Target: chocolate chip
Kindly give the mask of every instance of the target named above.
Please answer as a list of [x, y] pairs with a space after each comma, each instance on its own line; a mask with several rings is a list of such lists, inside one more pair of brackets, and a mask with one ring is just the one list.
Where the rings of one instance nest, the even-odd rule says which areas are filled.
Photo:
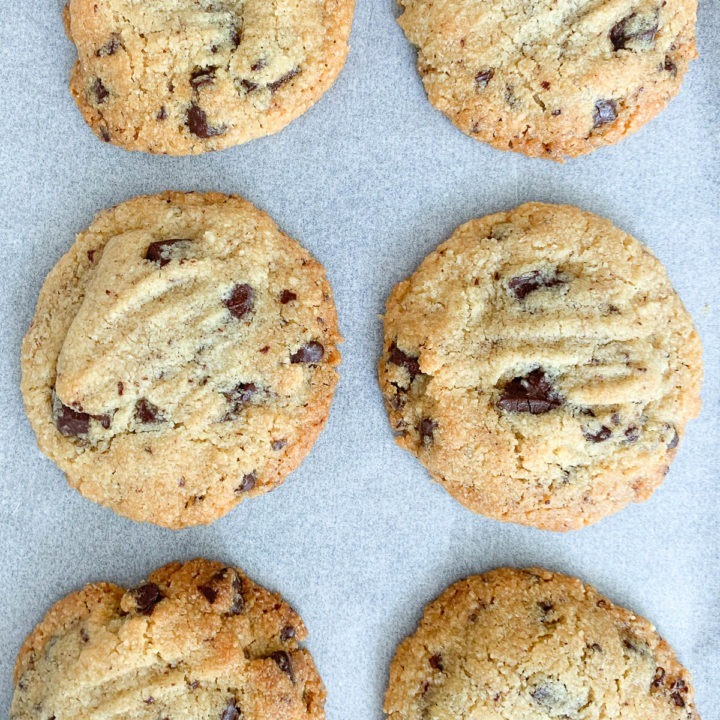
[[422, 443], [427, 444], [433, 441], [434, 437], [434, 430], [438, 427], [438, 423], [429, 418], [423, 418], [420, 422], [417, 427]]
[[283, 290], [280, 296], [280, 301], [282, 304], [286, 304], [297, 299], [297, 294], [289, 290]]
[[57, 428], [62, 435], [67, 437], [85, 435], [89, 431], [90, 415], [72, 408], [63, 404], [59, 400], [55, 400], [53, 410], [55, 424]]
[[200, 591], [210, 604], [214, 603], [216, 599], [218, 594], [218, 590], [209, 585], [202, 585], [197, 587], [199, 591]]
[[277, 440], [273, 441], [271, 446], [274, 451], [279, 451], [283, 449], [287, 444], [287, 440], [281, 439], [283, 440]]
[[294, 353], [289, 357], [292, 364], [314, 364], [319, 362], [324, 356], [324, 348], [322, 344], [316, 341], [312, 341], [302, 346]]
[[100, 128], [101, 138], [104, 142], [108, 143], [111, 139], [111, 136], [108, 129], [104, 126]]
[[161, 108], [157, 111], [156, 118], [159, 121], [165, 120], [167, 118], [167, 114], [165, 106], [161, 106]]
[[549, 601], [541, 601], [536, 603], [543, 613], [547, 614], [554, 609], [554, 604]]
[[551, 85], [550, 82], [546, 81], [542, 81], [541, 84], [542, 89], [546, 90], [550, 89]]
[[582, 430], [584, 436], [589, 442], [598, 443], [602, 442], [610, 438], [612, 435], [611, 429], [603, 425], [596, 433], [584, 427]]
[[673, 701], [676, 706], [681, 708], [685, 707], [685, 701], [679, 692], [676, 691], [671, 693], [671, 697]]
[[679, 435], [675, 427], [671, 425], [673, 432], [673, 436], [667, 444], [667, 450], [673, 450], [678, 446], [679, 442]]
[[124, 47], [121, 41], [119, 34], [113, 33], [108, 41], [95, 52], [96, 57], [104, 57], [114, 55], [117, 51], [119, 49]]
[[615, 100], [600, 100], [595, 103], [593, 118], [593, 128], [597, 128], [602, 125], [610, 123], [616, 120], [617, 116], [617, 106]]
[[107, 88], [105, 87], [100, 78], [95, 78], [90, 88], [95, 100], [95, 104], [103, 104], [109, 95], [110, 94]]
[[283, 628], [280, 633], [280, 639], [282, 642], [286, 642], [291, 639], [295, 637], [295, 631], [293, 627], [288, 625]]
[[196, 67], [191, 74], [190, 79], [190, 86], [196, 91], [205, 86], [213, 84], [217, 68], [213, 66], [204, 68]]
[[390, 345], [389, 362], [398, 366], [405, 368], [409, 375], [412, 382], [416, 376], [420, 374], [420, 369], [418, 357], [407, 354], [398, 348], [394, 342]]
[[230, 37], [230, 45], [232, 50], [236, 49], [240, 45], [242, 38], [242, 30], [238, 25], [234, 24], [231, 26]]
[[252, 398], [256, 395], [259, 389], [254, 383], [238, 383], [231, 391], [222, 393], [228, 401], [233, 406], [232, 411], [237, 412], [241, 406], [250, 402]]
[[483, 70], [477, 73], [475, 77], [475, 85], [477, 90], [485, 88], [494, 76], [494, 69], [486, 69], [488, 70]]
[[189, 239], [170, 239], [154, 242], [149, 245], [143, 258], [155, 263], [162, 267], [168, 264], [172, 260], [171, 251], [172, 247], [177, 244], [190, 242]]
[[220, 717], [220, 720], [239, 720], [240, 716], [240, 711], [237, 705], [237, 702], [235, 698], [230, 699], [227, 704], [227, 705]]
[[226, 126], [212, 126], [208, 124], [207, 115], [197, 104], [193, 102], [186, 112], [186, 124], [188, 128], [193, 134], [202, 139], [206, 139], [215, 136], [224, 134], [226, 131]]
[[104, 414], [102, 415], [92, 415], [91, 417], [99, 422], [101, 426], [105, 429], [109, 429], [111, 425], [112, 419], [112, 415], [108, 414]]
[[163, 415], [159, 408], [145, 398], [142, 398], [137, 401], [135, 408], [135, 419], [144, 424], [156, 424], [164, 421]]
[[444, 666], [442, 660], [442, 656], [439, 654], [435, 654], [430, 657], [428, 662], [433, 669], [440, 671], [444, 671]]
[[672, 60], [669, 56], [666, 56], [663, 64], [661, 67], [661, 69], [671, 74], [673, 78], [677, 76], [677, 66]]
[[662, 686], [665, 676], [666, 672], [663, 667], [657, 666], [651, 685], [651, 687], [657, 688]]
[[631, 45], [641, 49], [651, 47], [658, 29], [657, 15], [644, 16], [633, 13], [614, 25], [610, 31], [609, 36], [615, 51], [626, 49]]
[[517, 299], [521, 300], [531, 293], [542, 288], [550, 288], [565, 285], [566, 281], [562, 279], [558, 276], [556, 271], [552, 274], [539, 270], [535, 270], [512, 278], [507, 283], [509, 288], [514, 294]]
[[228, 612], [229, 615], [237, 615], [241, 614], [245, 606], [245, 601], [243, 583], [241, 578], [236, 571], [233, 570], [233, 579], [231, 585], [233, 592], [233, 600]]
[[135, 603], [137, 611], [144, 615], [148, 616], [152, 614], [156, 606], [164, 597], [157, 584], [153, 583], [147, 583], [129, 591]]
[[249, 284], [236, 284], [231, 291], [230, 296], [223, 301], [225, 305], [234, 317], [240, 319], [253, 310], [254, 306], [255, 291]]
[[289, 81], [294, 77], [300, 73], [300, 67], [296, 67], [291, 70], [282, 76], [277, 80], [267, 85], [268, 89], [273, 93], [277, 90], [283, 85]]
[[214, 604], [218, 597], [221, 587], [229, 583], [232, 593], [231, 605], [226, 611], [228, 615], [238, 615], [243, 611], [245, 604], [243, 589], [242, 579], [234, 568], [229, 567], [225, 567], [214, 574], [207, 583], [197, 587], [210, 604]]
[[244, 475], [242, 479], [240, 484], [235, 488], [235, 493], [243, 493], [252, 490], [255, 485], [257, 478], [256, 472], [252, 472]]
[[274, 651], [270, 656], [275, 662], [281, 671], [285, 672], [293, 683], [295, 682], [295, 677], [290, 655], [284, 651]]
[[240, 84], [244, 90], [248, 93], [252, 92], [258, 89], [258, 84], [246, 79], [240, 80]]
[[560, 406], [563, 401], [541, 368], [537, 368], [524, 377], [517, 377], [510, 381], [505, 387], [497, 405], [499, 409], [509, 412], [524, 412], [534, 414], [542, 414], [550, 411]]
[[638, 440], [640, 435], [639, 429], [635, 426], [629, 426], [624, 433], [625, 437], [628, 442], [634, 442]]
[[266, 67], [267, 66], [267, 62], [265, 58], [261, 58], [251, 65], [251, 71], [256, 72]]

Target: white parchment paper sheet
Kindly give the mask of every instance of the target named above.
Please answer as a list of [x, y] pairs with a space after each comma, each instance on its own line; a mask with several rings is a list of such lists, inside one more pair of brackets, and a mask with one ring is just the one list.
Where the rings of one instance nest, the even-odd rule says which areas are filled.
[[[62, 30], [60, 0], [0, 0], [0, 479], [0, 713], [7, 711], [12, 693], [11, 670], [20, 642], [56, 599], [92, 580], [135, 584], [162, 562], [202, 555], [240, 565], [258, 581], [283, 593], [302, 615], [311, 632], [309, 644], [327, 686], [329, 720], [379, 720], [388, 664], [397, 642], [415, 627], [424, 605], [453, 580], [497, 566], [539, 564], [582, 577], [620, 603], [651, 619], [692, 671], [703, 720], [720, 719], [720, 569], [718, 553], [720, 498], [718, 290], [720, 145], [720, 4], [715, 0], [699, 0], [700, 59], [693, 64], [680, 95], [660, 117], [620, 145], [562, 165], [496, 151], [465, 137], [428, 104], [414, 67], [414, 53], [396, 24], [394, 0], [358, 0], [349, 61], [335, 87], [313, 108], [279, 135], [219, 153], [182, 160], [133, 154], [100, 143], [83, 123], [66, 86], [75, 51]], [[19, 349], [45, 276], [97, 211], [136, 195], [171, 189], [237, 192], [265, 210], [324, 263], [333, 284], [345, 338], [341, 380], [328, 427], [304, 464], [279, 490], [246, 504], [210, 527], [174, 532], [127, 521], [72, 492], [55, 466], [37, 451], [19, 393]], [[497, 523], [466, 511], [431, 480], [417, 461], [394, 445], [376, 384], [375, 365], [381, 347], [381, 315], [388, 292], [461, 222], [533, 199], [573, 203], [607, 217], [649, 245], [665, 264], [704, 339], [706, 371], [703, 416], [691, 425], [665, 484], [650, 500], [580, 532], [562, 535]]]

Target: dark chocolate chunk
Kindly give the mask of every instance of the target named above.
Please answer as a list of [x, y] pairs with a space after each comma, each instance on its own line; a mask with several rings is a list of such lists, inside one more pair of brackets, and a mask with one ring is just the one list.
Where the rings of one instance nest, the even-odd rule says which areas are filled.
[[300, 67], [296, 67], [291, 70], [273, 82], [268, 84], [267, 86], [270, 91], [274, 93], [276, 91], [283, 85], [300, 73]]
[[218, 590], [210, 585], [202, 585], [197, 587], [199, 591], [200, 591], [210, 604], [214, 603], [216, 599], [218, 594]]
[[677, 76], [677, 66], [669, 56], [666, 56], [663, 64], [661, 67], [661, 69], [671, 74], [673, 78]]
[[240, 408], [241, 406], [250, 402], [252, 398], [256, 395], [259, 389], [254, 383], [238, 383], [231, 391], [222, 393], [232, 405], [232, 410], [236, 413]]
[[60, 407], [54, 407], [54, 414], [55, 424], [57, 428], [62, 435], [67, 437], [76, 436], [87, 434], [91, 417], [89, 414], [76, 410], [63, 404], [57, 399], [54, 404]]
[[657, 688], [662, 686], [663, 684], [666, 672], [663, 667], [657, 666], [651, 685], [651, 687]]
[[91, 90], [96, 104], [100, 104], [104, 103], [107, 98], [110, 94], [108, 90], [104, 85], [100, 78], [95, 78], [91, 86]]
[[548, 613], [554, 609], [554, 604], [549, 601], [541, 601], [537, 603], [539, 607], [544, 614]]
[[475, 85], [478, 90], [485, 88], [493, 77], [494, 75], [494, 69], [486, 69], [488, 70], [483, 70], [477, 73], [475, 77]]
[[595, 104], [593, 118], [593, 127], [597, 128], [602, 125], [610, 123], [616, 120], [617, 116], [617, 106], [615, 100], [598, 100]]
[[248, 284], [236, 284], [231, 291], [230, 296], [223, 301], [225, 305], [234, 317], [240, 319], [254, 309], [255, 290]]
[[186, 112], [186, 125], [191, 132], [199, 138], [204, 139], [224, 134], [226, 131], [226, 126], [213, 126], [209, 125], [206, 112], [193, 102]]
[[197, 66], [190, 75], [190, 84], [193, 90], [197, 91], [205, 86], [210, 85], [214, 82], [217, 68], [213, 66], [202, 68]]
[[242, 479], [240, 484], [235, 488], [235, 493], [243, 493], [252, 490], [255, 485], [257, 478], [256, 472], [252, 472], [244, 475]]
[[563, 401], [541, 368], [537, 368], [524, 377], [516, 377], [506, 385], [497, 404], [500, 410], [511, 412], [525, 412], [533, 414], [542, 414], [550, 411], [562, 405]]
[[286, 304], [297, 299], [297, 294], [289, 290], [283, 290], [280, 296], [280, 301], [282, 304]]
[[434, 437], [434, 430], [438, 427], [438, 423], [429, 418], [423, 418], [418, 425], [418, 431], [423, 444], [427, 444], [433, 441]]
[[302, 346], [294, 353], [289, 357], [292, 364], [314, 364], [320, 362], [324, 355], [324, 348], [322, 344], [316, 341], [312, 341]]
[[429, 659], [429, 663], [432, 668], [439, 671], [444, 671], [444, 665], [442, 660], [442, 656], [438, 653], [433, 655]]
[[658, 21], [656, 15], [649, 16], [632, 13], [614, 25], [611, 29], [609, 35], [614, 50], [631, 49], [642, 49], [652, 47], [658, 28]]
[[412, 382], [416, 376], [420, 374], [419, 360], [418, 357], [409, 355], [399, 349], [394, 341], [390, 347], [389, 362], [398, 366], [406, 369]]
[[557, 275], [557, 271], [551, 274], [541, 270], [536, 270], [511, 278], [507, 283], [509, 288], [514, 294], [517, 299], [521, 300], [531, 293], [542, 288], [550, 288], [565, 285], [566, 281], [562, 279]]
[[295, 637], [295, 631], [293, 627], [288, 625], [283, 628], [280, 633], [280, 639], [282, 642], [286, 642], [291, 639]]
[[146, 424], [156, 424], [164, 421], [163, 415], [159, 408], [145, 398], [142, 398], [137, 401], [135, 409], [135, 418], [140, 422]]
[[157, 264], [162, 268], [172, 260], [171, 251], [172, 247], [177, 244], [191, 242], [187, 239], [176, 238], [153, 242], [148, 247], [145, 254], [144, 259], [148, 260]]
[[157, 605], [164, 597], [157, 584], [153, 583], [147, 583], [129, 591], [135, 603], [137, 611], [144, 615], [151, 615]]
[[640, 435], [640, 430], [634, 425], [627, 428], [624, 433], [625, 437], [628, 442], [634, 442], [638, 440]]
[[220, 720], [239, 720], [241, 714], [235, 698], [231, 698], [228, 702], [226, 707], [220, 716]]
[[95, 53], [96, 57], [104, 57], [114, 55], [120, 48], [124, 48], [119, 34], [113, 33], [108, 41], [99, 48]]
[[589, 442], [598, 443], [602, 442], [610, 438], [612, 435], [611, 429], [603, 425], [596, 432], [584, 427], [582, 431], [584, 436]]
[[295, 677], [291, 659], [289, 654], [284, 651], [274, 651], [270, 656], [275, 662], [281, 671], [285, 672], [293, 683], [295, 682]]

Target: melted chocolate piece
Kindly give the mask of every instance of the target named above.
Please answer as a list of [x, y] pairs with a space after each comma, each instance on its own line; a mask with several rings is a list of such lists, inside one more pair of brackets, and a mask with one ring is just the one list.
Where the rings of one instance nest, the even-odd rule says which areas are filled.
[[300, 347], [296, 352], [291, 355], [290, 360], [292, 364], [316, 364], [324, 357], [324, 348], [322, 344], [316, 341], [312, 341]]
[[410, 376], [410, 381], [412, 382], [416, 376], [420, 374], [419, 359], [418, 357], [409, 355], [399, 349], [394, 341], [390, 347], [389, 356], [389, 362], [398, 366], [405, 368]]
[[137, 611], [142, 614], [147, 616], [151, 615], [157, 605], [164, 597], [157, 584], [153, 583], [147, 583], [129, 591], [135, 603]]
[[285, 672], [293, 683], [295, 683], [295, 677], [291, 659], [289, 654], [285, 651], [274, 651], [269, 657], [273, 659], [280, 669], [281, 671]]
[[144, 259], [148, 260], [157, 264], [162, 268], [172, 260], [171, 251], [173, 246], [179, 243], [186, 243], [191, 241], [189, 239], [177, 238], [152, 242], [148, 247], [145, 254]]
[[562, 405], [563, 401], [547, 377], [543, 369], [537, 368], [524, 377], [516, 377], [506, 385], [497, 404], [498, 408], [507, 412], [538, 414], [544, 414]]
[[233, 288], [229, 297], [223, 301], [225, 305], [234, 317], [240, 319], [254, 309], [255, 290], [248, 284], [236, 284]]
[[213, 126], [209, 125], [206, 112], [200, 106], [193, 102], [186, 112], [186, 124], [191, 133], [202, 139], [206, 139], [214, 136], [223, 135], [226, 131], [225, 125], [219, 126]]
[[540, 270], [536, 270], [511, 278], [507, 283], [509, 288], [514, 294], [517, 299], [521, 300], [531, 293], [542, 288], [550, 288], [565, 285], [566, 281], [562, 279], [557, 275], [557, 271], [552, 275]]

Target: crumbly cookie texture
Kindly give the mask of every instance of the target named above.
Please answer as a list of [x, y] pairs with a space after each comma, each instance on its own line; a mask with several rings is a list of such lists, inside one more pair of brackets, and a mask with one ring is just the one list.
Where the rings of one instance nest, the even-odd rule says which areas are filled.
[[398, 444], [416, 454], [437, 481], [468, 508], [491, 517], [554, 530], [574, 529], [592, 523], [634, 501], [645, 500], [662, 483], [688, 420], [699, 413], [702, 366], [700, 340], [662, 265], [644, 246], [606, 220], [573, 207], [532, 203], [466, 223], [421, 263], [417, 271], [394, 289], [386, 305], [384, 351], [379, 364], [380, 383]]
[[41, 717], [62, 720], [103, 720], [107, 718], [161, 719], [262, 720], [269, 717], [284, 720], [321, 720], [324, 716], [325, 690], [309, 653], [298, 645], [308, 634], [299, 616], [277, 595], [257, 585], [237, 569], [203, 559], [182, 564], [174, 562], [154, 572], [145, 584], [130, 590], [106, 583], [92, 584], [56, 603], [23, 644], [15, 666], [15, 689], [9, 720], [36, 720]]
[[587, 153], [601, 146], [616, 143], [656, 116], [679, 91], [689, 62], [696, 56], [695, 40], [696, 0], [399, 0], [405, 11], [398, 20], [410, 41], [418, 48], [418, 69], [431, 103], [445, 114], [460, 130], [497, 148], [557, 160]]
[[473, 718], [500, 720], [548, 720], [552, 718], [595, 720], [698, 720], [689, 674], [677, 661], [671, 648], [661, 639], [650, 622], [616, 605], [579, 580], [538, 568], [523, 570], [504, 568], [458, 581], [427, 607], [416, 632], [400, 644], [391, 666], [384, 708], [389, 720], [463, 720]]
[[47, 277], [22, 349], [22, 389], [26, 410], [42, 451], [65, 470], [69, 483], [85, 496], [131, 518], [176, 527], [212, 522], [244, 499], [276, 487], [306, 456], [326, 421], [337, 378], [339, 331], [331, 290], [321, 265], [299, 244], [280, 232], [270, 217], [242, 199], [222, 194], [171, 193], [137, 198], [99, 214]]
[[128, 149], [175, 155], [195, 154], [225, 148], [279, 131], [313, 105], [333, 83], [346, 60], [354, 0], [159, 0], [150, 3], [133, 0], [69, 0], [65, 14], [66, 30], [79, 55], [70, 79], [70, 89], [85, 120], [101, 139]]

